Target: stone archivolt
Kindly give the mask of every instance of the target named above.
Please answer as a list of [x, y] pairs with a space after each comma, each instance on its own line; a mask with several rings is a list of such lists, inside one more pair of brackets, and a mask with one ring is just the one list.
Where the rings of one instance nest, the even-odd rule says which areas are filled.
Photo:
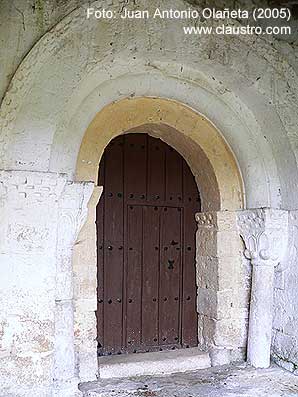
[[[165, 25], [156, 25], [154, 42], [146, 40], [147, 36], [132, 26], [129, 34], [119, 25], [121, 35], [108, 31], [98, 36], [98, 27], [87, 22], [83, 6], [70, 14], [39, 40], [18, 68], [1, 105], [0, 116], [0, 158], [2, 167], [8, 169], [23, 169], [27, 171], [3, 171], [0, 175], [0, 207], [3, 214], [0, 227], [0, 256], [4, 276], [1, 286], [5, 296], [1, 318], [3, 329], [0, 334], [2, 368], [13, 368], [8, 379], [6, 371], [1, 372], [1, 384], [19, 388], [18, 383], [49, 385], [53, 378], [53, 360], [58, 391], [63, 389], [63, 383], [77, 384], [74, 365], [73, 314], [73, 275], [72, 250], [85, 217], [88, 198], [91, 192], [87, 185], [67, 183], [75, 173], [75, 157], [84, 132], [99, 110], [126, 97], [131, 107], [136, 96], [161, 97], [180, 102], [203, 114], [217, 125], [228, 142], [233, 143], [235, 154], [241, 164], [248, 205], [297, 208], [294, 185], [297, 177], [297, 166], [294, 158], [297, 154], [296, 135], [297, 77], [291, 54], [287, 60], [276, 43], [252, 36], [223, 39], [215, 42], [209, 40], [187, 40], [177, 53], [170, 41], [177, 45], [176, 32], [170, 31], [172, 40], [166, 41]], [[253, 272], [249, 343], [249, 359], [255, 366], [267, 366], [269, 361], [272, 317], [272, 298], [274, 267], [284, 258], [287, 236], [287, 213], [279, 210], [260, 209], [239, 212], [238, 227], [246, 247], [245, 254], [252, 262]], [[209, 317], [202, 314], [204, 330], [216, 328], [218, 333], [210, 338], [210, 342], [220, 347], [231, 347], [237, 338], [224, 332], [228, 328], [233, 330], [234, 319], [221, 318], [222, 314], [234, 312], [232, 306], [226, 311], [225, 302], [234, 303], [233, 294], [239, 280], [233, 279], [226, 291], [211, 291], [204, 287], [199, 292], [204, 296]], [[93, 302], [96, 295], [95, 277], [89, 275], [97, 267], [88, 259], [85, 268], [77, 272], [79, 281], [85, 280], [87, 298], [80, 300], [82, 319], [77, 326], [83, 346], [95, 341], [91, 330], [95, 316]], [[214, 260], [212, 266], [226, 274], [230, 272], [238, 254], [239, 233], [219, 230], [212, 250], [202, 261]], [[218, 228], [218, 216], [229, 217], [232, 213], [215, 213], [197, 215], [199, 232], [203, 234]], [[72, 42], [86, 37], [86, 50], [76, 52]], [[213, 280], [202, 280], [215, 285], [229, 282], [214, 271]], [[226, 206], [233, 201], [243, 203], [234, 190], [226, 202]], [[37, 328], [34, 315], [43, 331], [43, 342], [37, 340]], [[86, 353], [85, 380], [90, 380], [89, 357]], [[124, 111], [131, 117], [143, 114], [148, 107], [148, 98], [142, 112]], [[113, 115], [104, 126], [102, 137], [117, 118]], [[93, 153], [100, 139], [91, 139], [89, 153]], [[213, 313], [208, 305], [212, 297], [219, 309]], [[81, 329], [87, 318], [85, 305], [90, 313], [88, 329]], [[216, 245], [220, 246], [226, 256], [217, 258]], [[217, 154], [221, 171], [226, 168], [226, 162]], [[81, 378], [85, 350], [80, 357], [79, 369]], [[224, 178], [219, 192], [232, 184]], [[198, 136], [196, 123], [191, 129], [194, 139]], [[59, 79], [64, 83], [56, 89], [51, 85]], [[136, 37], [132, 58], [131, 33]], [[89, 3], [103, 7], [111, 1]], [[43, 149], [40, 156], [35, 155], [37, 144]], [[122, 1], [113, 1], [113, 7], [118, 9]], [[100, 156], [96, 154], [93, 166], [97, 167]], [[35, 390], [35, 396], [45, 395], [44, 391]], [[149, 7], [157, 7], [157, 2], [151, 1]], [[14, 287], [8, 290], [7, 279]], [[53, 359], [54, 329], [56, 336]], [[33, 396], [31, 385], [27, 395]], [[286, 152], [287, 158], [286, 167], [283, 156]], [[64, 361], [63, 351], [69, 352]], [[240, 342], [246, 345], [245, 335]], [[213, 149], [219, 146], [211, 141]], [[68, 177], [59, 173], [68, 171]], [[161, 123], [157, 111], [156, 120]], [[24, 159], [24, 153], [32, 155]], [[89, 226], [95, 227], [93, 219]], [[58, 170], [58, 174], [47, 170]], [[26, 356], [25, 366], [22, 359]]]

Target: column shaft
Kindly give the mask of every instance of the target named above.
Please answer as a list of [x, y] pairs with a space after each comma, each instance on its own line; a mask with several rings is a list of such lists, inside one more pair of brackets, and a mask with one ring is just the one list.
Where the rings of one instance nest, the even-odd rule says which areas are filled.
[[253, 266], [251, 295], [248, 339], [247, 359], [250, 364], [255, 367], [266, 368], [270, 366], [270, 354], [271, 340], [272, 324], [273, 300], [274, 266], [255, 265]]

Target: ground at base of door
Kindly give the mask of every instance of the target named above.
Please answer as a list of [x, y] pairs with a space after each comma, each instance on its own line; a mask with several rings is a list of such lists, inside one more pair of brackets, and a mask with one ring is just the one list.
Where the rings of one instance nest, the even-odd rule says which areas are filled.
[[242, 365], [214, 367], [193, 372], [189, 372], [156, 377], [151, 376], [147, 376], [124, 379], [106, 379], [96, 382], [83, 383], [80, 387], [84, 397], [291, 397], [298, 396], [298, 377], [287, 371], [274, 365], [267, 369], [256, 369]]

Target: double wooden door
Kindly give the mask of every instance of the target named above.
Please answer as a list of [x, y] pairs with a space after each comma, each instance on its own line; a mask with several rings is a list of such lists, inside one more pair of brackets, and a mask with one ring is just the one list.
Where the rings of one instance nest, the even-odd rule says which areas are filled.
[[185, 160], [172, 148], [160, 140], [146, 134], [132, 133], [115, 138], [106, 148], [99, 170], [99, 184], [104, 186], [104, 191], [97, 208], [98, 295], [97, 318], [99, 355], [143, 352], [197, 346], [196, 280], [195, 261], [195, 237], [196, 227], [194, 215], [200, 210], [200, 198], [194, 178]]

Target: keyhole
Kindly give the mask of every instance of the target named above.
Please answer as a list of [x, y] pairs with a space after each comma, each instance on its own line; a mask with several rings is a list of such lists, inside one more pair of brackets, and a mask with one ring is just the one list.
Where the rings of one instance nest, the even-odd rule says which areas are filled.
[[169, 258], [168, 263], [168, 269], [170, 269], [170, 270], [174, 268], [174, 260], [170, 260]]

